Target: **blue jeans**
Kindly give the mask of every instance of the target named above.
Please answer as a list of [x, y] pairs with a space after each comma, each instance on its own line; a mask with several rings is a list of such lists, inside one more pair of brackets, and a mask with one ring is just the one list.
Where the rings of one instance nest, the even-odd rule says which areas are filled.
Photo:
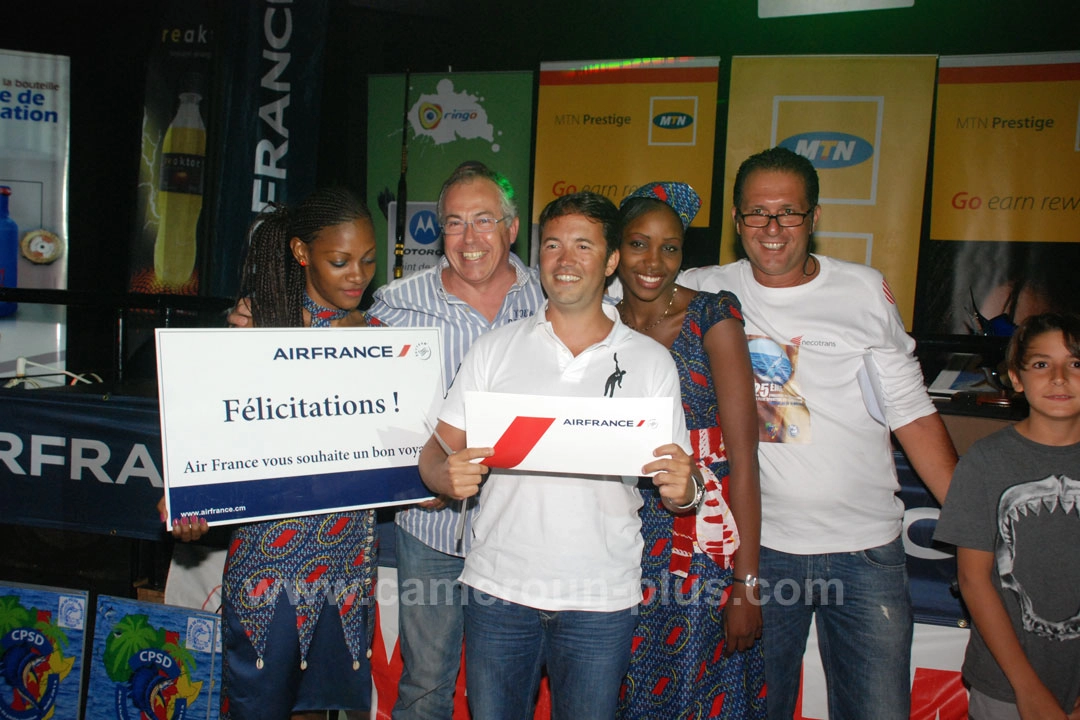
[[888, 544], [856, 552], [809, 555], [794, 555], [761, 547], [760, 566], [768, 720], [790, 720], [794, 715], [801, 677], [801, 667], [811, 619], [815, 619], [821, 657], [826, 678], [829, 720], [908, 720], [910, 702], [910, 661], [913, 621], [902, 541], [898, 538]]
[[632, 637], [637, 623], [635, 608], [614, 612], [544, 611], [504, 601], [467, 587], [467, 605], [465, 609], [466, 669], [469, 704], [473, 720], [532, 720], [542, 665], [546, 664], [551, 688], [552, 720], [609, 720], [614, 717], [621, 683], [629, 663]]
[[428, 546], [395, 524], [399, 601], [399, 638], [403, 669], [398, 688], [398, 698], [392, 712], [393, 720], [445, 720], [453, 715], [453, 698], [460, 665], [464, 627], [462, 586], [458, 581], [464, 562], [463, 558], [443, 553]]

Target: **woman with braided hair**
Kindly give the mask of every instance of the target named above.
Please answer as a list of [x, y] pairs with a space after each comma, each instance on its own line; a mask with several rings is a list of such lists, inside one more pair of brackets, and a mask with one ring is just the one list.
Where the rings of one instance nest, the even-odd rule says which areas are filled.
[[[326, 710], [370, 710], [371, 676], [367, 653], [373, 631], [376, 560], [375, 520], [373, 511], [355, 511], [273, 520], [238, 526], [232, 534], [223, 580], [223, 676], [221, 719], [325, 718]], [[242, 273], [239, 298], [249, 298], [256, 327], [332, 327], [356, 310], [375, 271], [376, 245], [370, 213], [350, 192], [339, 189], [317, 190], [293, 208], [274, 204], [257, 218], [250, 231], [250, 244]], [[172, 534], [182, 540], [197, 539], [207, 528], [202, 520], [176, 522]], [[346, 324], [357, 326], [357, 313]]]

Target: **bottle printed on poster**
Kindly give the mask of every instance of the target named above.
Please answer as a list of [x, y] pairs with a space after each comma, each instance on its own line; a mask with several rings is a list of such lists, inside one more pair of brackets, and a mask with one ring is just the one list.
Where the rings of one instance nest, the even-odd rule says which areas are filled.
[[[9, 200], [12, 190], [7, 186], [0, 186], [0, 286], [10, 288], [17, 288], [17, 274], [19, 251], [18, 225], [9, 217]], [[18, 303], [10, 302], [0, 302], [0, 317], [10, 316], [16, 312]]]
[[159, 221], [154, 248], [154, 269], [158, 280], [167, 287], [182, 287], [191, 277], [194, 269], [197, 248], [196, 231], [202, 206], [206, 135], [205, 128], [199, 110], [200, 94], [193, 92], [181, 92], [178, 112], [167, 129], [162, 146], [161, 176], [157, 201]]

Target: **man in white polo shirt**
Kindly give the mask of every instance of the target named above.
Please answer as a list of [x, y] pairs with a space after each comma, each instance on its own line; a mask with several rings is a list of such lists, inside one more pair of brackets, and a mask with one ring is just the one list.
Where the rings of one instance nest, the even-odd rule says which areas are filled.
[[[641, 474], [651, 474], [669, 511], [693, 513], [703, 494], [701, 478], [689, 455], [677, 373], [667, 349], [623, 325], [613, 307], [602, 304], [605, 282], [618, 265], [619, 223], [617, 209], [602, 195], [579, 193], [558, 198], [540, 214], [540, 278], [549, 300], [534, 317], [483, 335], [471, 347], [442, 408], [437, 430], [420, 455], [420, 474], [434, 492], [456, 499], [472, 497], [483, 487], [483, 498], [461, 580], [468, 588], [465, 623], [468, 698], [474, 720], [528, 717], [542, 668], [546, 664], [552, 688], [553, 718], [606, 718], [614, 716], [620, 684], [628, 664], [636, 607], [641, 599], [640, 576], [641, 537], [636, 477], [556, 475], [489, 469], [472, 461], [492, 455], [493, 448], [466, 448], [464, 395], [468, 390], [581, 397], [671, 397], [675, 442], [657, 448]], [[614, 372], [622, 382], [608, 383]], [[439, 438], [454, 452], [443, 451]]]

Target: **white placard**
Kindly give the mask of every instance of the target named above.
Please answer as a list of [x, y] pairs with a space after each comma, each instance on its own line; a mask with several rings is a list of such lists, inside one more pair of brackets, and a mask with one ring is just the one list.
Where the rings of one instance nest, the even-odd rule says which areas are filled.
[[202, 515], [211, 525], [415, 501], [428, 496], [415, 469], [419, 450], [430, 435], [429, 424], [441, 399], [441, 334], [437, 328], [338, 328], [321, 330], [303, 329], [157, 329], [157, 341], [163, 470], [170, 519], [185, 515]]
[[672, 399], [668, 397], [645, 398], [561, 397], [475, 392], [465, 392], [467, 443], [469, 447], [494, 447], [496, 454], [482, 461], [489, 466], [552, 473], [640, 476], [644, 465], [655, 460], [653, 449], [673, 442]]

